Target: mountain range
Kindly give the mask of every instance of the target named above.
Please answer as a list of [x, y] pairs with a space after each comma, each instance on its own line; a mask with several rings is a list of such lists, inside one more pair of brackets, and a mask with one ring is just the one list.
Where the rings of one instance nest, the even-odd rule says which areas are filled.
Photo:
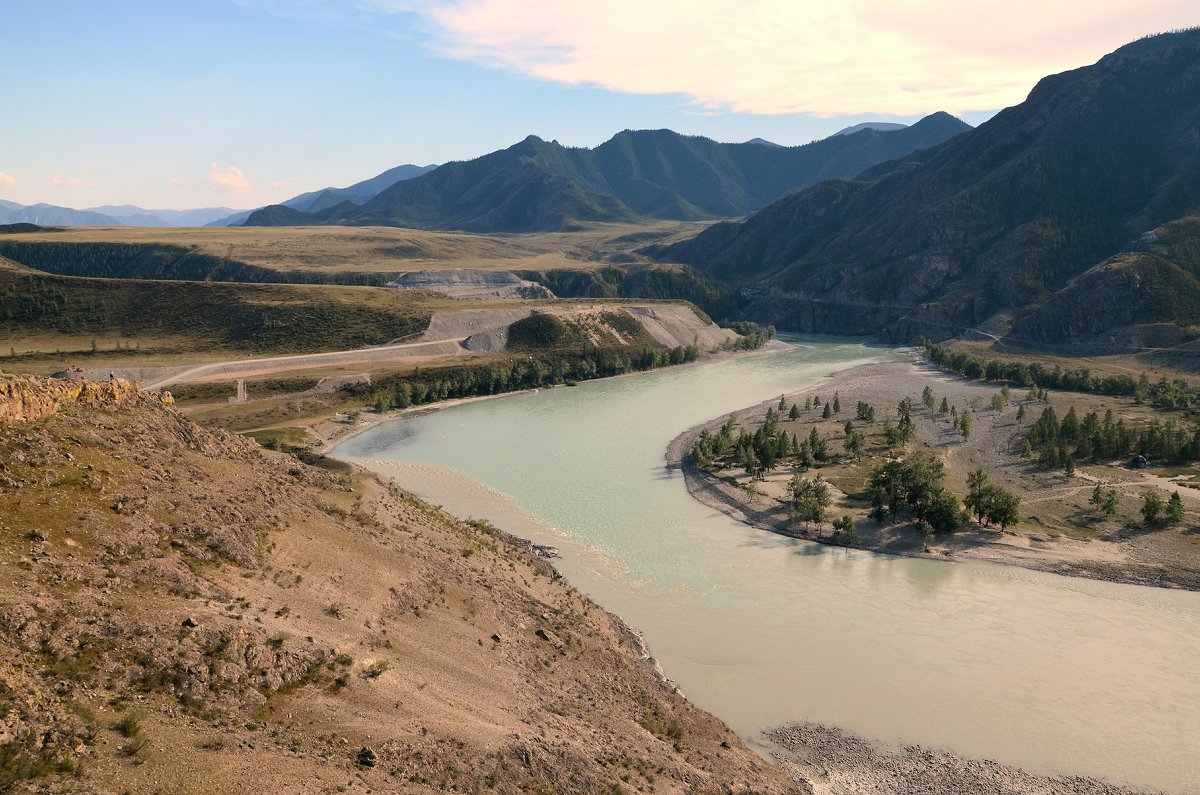
[[[910, 340], [919, 334], [943, 337], [981, 326], [1025, 340], [1056, 342], [1106, 335], [1139, 340], [1138, 326], [1174, 322], [1176, 340], [1191, 338], [1185, 328], [1198, 310], [1177, 311], [1180, 297], [1200, 295], [1197, 224], [1186, 217], [1200, 210], [1200, 28], [1136, 40], [1090, 66], [1043, 78], [1024, 101], [977, 127], [938, 146], [870, 168], [855, 179], [827, 181], [781, 199], [742, 223], [719, 223], [676, 245], [647, 252], [664, 261], [687, 263], [743, 290], [755, 318], [798, 330], [882, 335], [895, 340]], [[1147, 300], [1169, 283], [1176, 301]]]
[[[0, 199], [0, 224], [31, 223], [46, 226], [126, 226], [173, 227], [230, 226], [242, 224], [254, 210], [242, 210], [226, 207], [215, 207], [179, 210], [169, 209], [147, 209], [132, 205], [107, 205], [82, 209], [77, 209], [47, 204], [24, 205]], [[418, 176], [434, 169], [436, 165], [420, 166], [405, 164], [389, 169], [375, 176], [344, 188], [330, 187], [298, 195], [284, 202], [285, 206], [305, 212], [315, 212], [346, 201], [356, 204], [364, 203], [396, 182]]]
[[623, 131], [596, 148], [570, 148], [532, 136], [510, 147], [469, 161], [447, 163], [425, 174], [396, 183], [360, 206], [349, 201], [308, 212], [287, 204], [268, 207], [251, 214], [245, 224], [263, 226], [317, 224], [382, 225], [481, 232], [525, 232], [575, 229], [585, 223], [652, 219], [693, 220], [743, 216], [792, 191], [832, 178], [854, 176], [866, 168], [943, 142], [970, 129], [969, 125], [945, 113], [936, 113], [904, 129], [886, 131], [867, 129], [795, 147], [769, 146], [757, 141], [734, 145], [665, 130]]
[[46, 226], [200, 226], [239, 211], [227, 207], [203, 208], [184, 210], [150, 210], [131, 205], [109, 205], [84, 209], [76, 209], [41, 203], [28, 206], [0, 199], [0, 224], [31, 223]]
[[[319, 212], [347, 201], [353, 204], [362, 204], [396, 183], [400, 181], [418, 176], [437, 168], [436, 164], [421, 166], [410, 164], [403, 164], [389, 169], [375, 176], [344, 188], [329, 187], [301, 194], [281, 203], [284, 206], [301, 212], [310, 213]], [[244, 224], [249, 217], [256, 210], [245, 210], [232, 213], [205, 223], [210, 226], [236, 226]]]

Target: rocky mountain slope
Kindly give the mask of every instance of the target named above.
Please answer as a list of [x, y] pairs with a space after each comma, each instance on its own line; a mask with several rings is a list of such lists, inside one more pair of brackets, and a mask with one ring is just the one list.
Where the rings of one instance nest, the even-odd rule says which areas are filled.
[[1179, 345], [1194, 338], [1200, 321], [1200, 215], [1191, 215], [1162, 226], [1143, 235], [1128, 249], [1087, 270], [1033, 312], [1021, 319], [1012, 333], [1017, 337], [1054, 342], [1093, 339], [1109, 335], [1119, 347], [1163, 347]]
[[[1078, 275], [1120, 251], [1147, 232], [1200, 208], [1200, 28], [1138, 40], [1089, 66], [1042, 79], [1022, 104], [1003, 111], [985, 124], [938, 147], [867, 170], [855, 180], [826, 182], [773, 203], [743, 224], [717, 224], [696, 237], [655, 253], [662, 259], [690, 264], [753, 291], [752, 314], [790, 329], [878, 334], [895, 339], [956, 334], [1002, 311], [1023, 311], [1048, 300]], [[1099, 316], [1114, 296], [1105, 292], [1095, 304], [1078, 292], [1080, 312]], [[1028, 334], [1053, 337], [1045, 320], [1022, 326]]]
[[595, 149], [569, 148], [531, 136], [511, 147], [470, 161], [445, 164], [429, 173], [397, 183], [361, 206], [343, 203], [312, 214], [291, 207], [272, 206], [252, 214], [245, 225], [349, 224], [354, 225], [387, 225], [486, 232], [522, 232], [569, 229], [583, 222], [627, 221], [642, 218], [685, 220], [738, 216], [757, 209], [788, 192], [833, 177], [850, 177], [870, 166], [942, 142], [970, 128], [950, 115], [939, 112], [899, 131], [864, 130], [854, 135], [836, 136], [799, 147], [770, 147], [754, 143], [726, 144], [664, 130], [623, 131]]
[[186, 420], [166, 397], [140, 392], [125, 382], [85, 386], [0, 374], [0, 789], [100, 793], [139, 792], [512, 792], [793, 792], [793, 784], [660, 680], [635, 634], [561, 581], [550, 566], [487, 524], [461, 522], [363, 473], [308, 464]]

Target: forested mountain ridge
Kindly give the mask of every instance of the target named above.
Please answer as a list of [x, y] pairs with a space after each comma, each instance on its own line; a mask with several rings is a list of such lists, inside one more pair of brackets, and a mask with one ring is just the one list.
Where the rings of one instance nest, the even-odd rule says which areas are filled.
[[[1127, 247], [1145, 233], [1200, 209], [1200, 28], [1138, 40], [1088, 66], [1042, 79], [1023, 103], [1005, 110], [978, 128], [934, 148], [869, 169], [853, 181], [830, 181], [779, 200], [742, 224], [717, 224], [694, 238], [654, 253], [662, 260], [688, 263], [754, 294], [749, 311], [758, 319], [801, 330], [876, 334], [892, 339], [947, 335], [984, 322], [999, 312], [1023, 311], [1046, 302], [1074, 278]], [[1047, 322], [1027, 322], [1017, 328], [1040, 337], [1049, 334]]]
[[1051, 342], [1110, 336], [1115, 346], [1171, 347], [1194, 338], [1200, 323], [1200, 218], [1199, 214], [1179, 219], [1145, 234], [1127, 251], [1121, 252], [1082, 274], [1029, 315], [1020, 319], [1013, 333], [1016, 337]]
[[532, 136], [510, 147], [472, 160], [445, 164], [431, 172], [393, 185], [359, 208], [344, 204], [304, 216], [269, 206], [252, 215], [246, 225], [315, 224], [389, 225], [485, 232], [520, 232], [568, 229], [585, 222], [625, 221], [643, 218], [690, 220], [744, 215], [791, 191], [831, 177], [850, 177], [868, 167], [944, 141], [971, 128], [946, 113], [936, 113], [907, 128], [893, 131], [864, 130], [853, 135], [836, 136], [799, 147], [772, 147], [754, 143], [728, 144], [665, 130], [625, 131], [594, 149], [570, 148]]

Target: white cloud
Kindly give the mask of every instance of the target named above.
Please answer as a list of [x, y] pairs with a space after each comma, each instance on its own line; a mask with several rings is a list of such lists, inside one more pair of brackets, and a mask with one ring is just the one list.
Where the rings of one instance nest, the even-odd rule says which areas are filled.
[[430, 46], [440, 54], [567, 85], [594, 86], [634, 94], [683, 94], [704, 108], [751, 113], [808, 113], [822, 116], [865, 113], [907, 115], [942, 110], [957, 112], [994, 109], [1020, 102], [1040, 77], [1089, 63], [1139, 35], [1196, 23], [1194, 0], [1145, 0], [1134, 5], [1124, 0], [977, 0], [968, 4], [957, 0], [736, 0], [557, 0], [369, 0], [356, 8], [417, 15], [432, 27]]
[[218, 187], [232, 192], [239, 195], [247, 195], [254, 192], [254, 186], [246, 177], [239, 167], [231, 165], [223, 170], [219, 167], [218, 163], [214, 161], [210, 166], [209, 181]]
[[95, 183], [91, 181], [75, 177], [63, 177], [55, 175], [50, 179], [51, 184], [58, 187], [77, 188], [88, 188], [95, 187]]
[[11, 189], [16, 188], [19, 184], [19, 180], [14, 176], [0, 171], [0, 187], [3, 187]]

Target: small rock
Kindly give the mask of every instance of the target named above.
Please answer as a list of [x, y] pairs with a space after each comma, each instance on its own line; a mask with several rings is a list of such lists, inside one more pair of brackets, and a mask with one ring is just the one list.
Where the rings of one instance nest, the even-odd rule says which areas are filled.
[[551, 643], [556, 648], [561, 649], [564, 645], [563, 641], [552, 632], [543, 628], [539, 628], [535, 633], [538, 637]]
[[496, 643], [500, 643], [503, 639], [500, 633], [494, 633], [490, 638]]
[[356, 758], [357, 764], [363, 767], [374, 768], [378, 763], [378, 757], [376, 752], [369, 747], [365, 746], [359, 750]]
[[186, 628], [195, 628], [199, 624], [190, 616], [185, 618], [182, 622], [182, 626]]

